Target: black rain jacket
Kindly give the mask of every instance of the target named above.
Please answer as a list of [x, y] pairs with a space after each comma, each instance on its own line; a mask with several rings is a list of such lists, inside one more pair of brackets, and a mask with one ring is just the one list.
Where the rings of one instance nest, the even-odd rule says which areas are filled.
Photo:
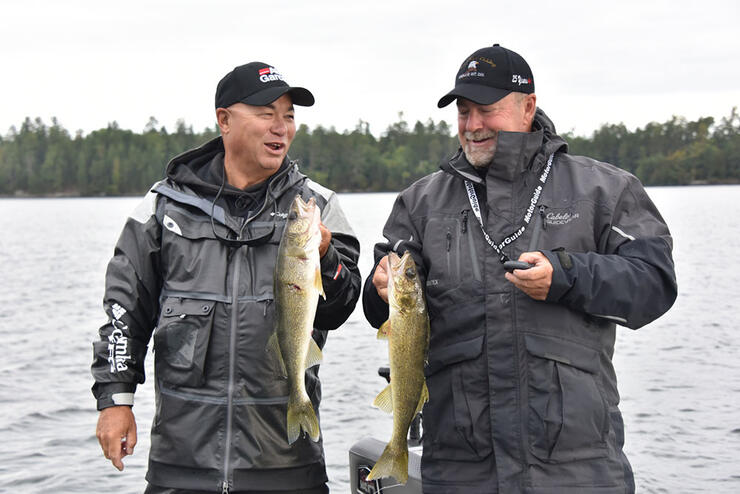
[[[213, 203], [223, 179], [223, 145], [220, 137], [178, 156], [167, 165], [167, 178], [155, 185], [126, 222], [107, 271], [104, 305], [110, 321], [100, 328], [100, 340], [94, 343], [93, 390], [99, 409], [132, 400], [136, 385], [144, 382], [144, 358], [153, 332], [156, 412], [152, 427], [147, 481], [159, 486], [198, 490], [264, 490], [308, 488], [327, 481], [321, 441], [314, 443], [305, 436], [289, 446], [286, 431], [286, 407], [289, 385], [266, 350], [274, 321], [273, 273], [278, 248], [290, 204], [298, 193], [306, 200], [314, 196], [321, 211], [321, 220], [332, 233], [331, 245], [321, 261], [322, 280], [327, 300], [320, 299], [315, 319], [314, 337], [322, 348], [328, 331], [339, 327], [351, 313], [359, 297], [361, 280], [357, 266], [360, 247], [333, 193], [308, 179], [287, 159], [266, 184], [244, 191], [226, 185], [220, 201]], [[306, 372], [306, 388], [316, 410], [322, 397], [317, 365]], [[223, 238], [262, 239], [260, 245], [231, 247], [216, 239], [214, 232]]]
[[[674, 302], [677, 292], [669, 230], [637, 178], [619, 168], [584, 157], [568, 155], [566, 142], [556, 135], [551, 121], [538, 108], [532, 133], [500, 132], [493, 162], [482, 178], [459, 151], [436, 172], [419, 180], [399, 194], [383, 232], [387, 241], [375, 246], [375, 263], [390, 251], [411, 251], [424, 277], [431, 324], [430, 347], [425, 371], [430, 397], [423, 411], [424, 422], [422, 476], [425, 493], [540, 493], [622, 493], [634, 491], [633, 471], [623, 452], [624, 434], [613, 361], [616, 323], [636, 329], [664, 314]], [[503, 249], [513, 261], [524, 251], [540, 250], [555, 268], [547, 301], [535, 301], [506, 280], [503, 265], [485, 239], [469, 202], [464, 180], [473, 182], [480, 203], [486, 232], [499, 243], [521, 225], [547, 159], [555, 153], [552, 168], [534, 210], [535, 217], [520, 238]], [[367, 319], [377, 328], [387, 317], [388, 309], [372, 285], [372, 272], [365, 285], [363, 303]]]

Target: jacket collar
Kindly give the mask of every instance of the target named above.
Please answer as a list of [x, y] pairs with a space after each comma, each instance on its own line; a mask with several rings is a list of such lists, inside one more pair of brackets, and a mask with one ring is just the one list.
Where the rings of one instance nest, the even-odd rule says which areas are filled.
[[508, 132], [502, 131], [498, 133], [498, 140], [495, 154], [486, 174], [486, 178], [492, 177], [510, 182], [517, 180], [519, 176], [529, 168], [535, 155], [542, 147], [543, 139], [543, 130], [536, 130], [532, 132]]
[[469, 162], [461, 147], [457, 151], [451, 158], [441, 164], [442, 169], [456, 175], [460, 176], [465, 180], [480, 184], [484, 182], [473, 165], [469, 163]]
[[[153, 190], [176, 201], [196, 207], [209, 216], [213, 210], [214, 219], [236, 231], [241, 229], [243, 218], [232, 217], [223, 207], [213, 203], [223, 180], [223, 159], [218, 158], [224, 151], [221, 138], [217, 137], [197, 148], [185, 152], [172, 159], [167, 166], [167, 180], [157, 183]], [[275, 207], [276, 201], [291, 187], [305, 178], [298, 169], [297, 163], [286, 157], [278, 170], [268, 180], [265, 199], [260, 210], [250, 217], [249, 222]]]
[[[496, 152], [485, 176], [486, 179], [491, 178], [512, 182], [517, 180], [523, 173], [529, 170], [537, 172], [543, 168], [550, 154], [559, 151], [567, 152], [567, 143], [555, 133], [555, 127], [541, 109], [537, 108], [532, 132], [499, 132]], [[481, 184], [485, 181], [468, 161], [461, 148], [456, 153], [441, 165], [443, 170], [475, 183]]]
[[[220, 188], [223, 177], [223, 156], [224, 150], [222, 138], [219, 136], [198, 147], [177, 155], [168, 163], [166, 171], [167, 177], [173, 182], [181, 186], [186, 186], [202, 195], [209, 196], [215, 195]], [[301, 180], [302, 176], [297, 168], [297, 163], [286, 156], [280, 167], [272, 176], [267, 179], [269, 184], [268, 189], [274, 196], [278, 196], [285, 190]]]

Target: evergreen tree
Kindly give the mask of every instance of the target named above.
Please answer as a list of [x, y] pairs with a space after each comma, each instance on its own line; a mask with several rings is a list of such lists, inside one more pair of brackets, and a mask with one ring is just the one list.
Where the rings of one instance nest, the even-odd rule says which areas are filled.
[[[49, 127], [40, 119], [25, 118], [19, 129], [12, 126], [5, 136], [0, 136], [0, 195], [101, 195], [142, 194], [154, 183], [164, 177], [166, 165], [173, 156], [198, 146], [219, 135], [217, 124], [198, 133], [183, 120], [178, 120], [172, 134], [154, 118], [150, 117], [142, 133], [121, 129], [115, 121], [87, 135], [78, 130], [73, 138], [54, 117]], [[371, 132], [367, 122], [360, 120], [352, 131], [338, 132], [334, 128], [299, 126], [289, 156], [298, 160], [302, 171], [314, 180], [338, 191], [397, 191], [437, 169], [441, 160], [450, 156], [459, 146], [452, 129], [444, 121], [408, 124], [401, 114], [377, 139]], [[740, 183], [740, 116], [735, 108], [717, 124], [711, 116], [691, 121], [675, 116], [662, 124], [654, 122], [630, 132], [624, 124], [604, 124], [589, 137], [565, 135], [571, 153], [584, 155], [619, 166], [635, 174], [647, 185], [707, 183]]]

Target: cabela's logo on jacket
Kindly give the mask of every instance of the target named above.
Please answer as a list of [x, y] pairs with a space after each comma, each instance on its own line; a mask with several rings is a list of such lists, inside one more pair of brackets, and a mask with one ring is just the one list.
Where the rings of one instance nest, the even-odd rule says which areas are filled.
[[545, 217], [545, 221], [547, 225], [551, 225], [556, 226], [565, 225], [576, 219], [580, 217], [579, 213], [575, 213], [568, 211], [548, 211]]

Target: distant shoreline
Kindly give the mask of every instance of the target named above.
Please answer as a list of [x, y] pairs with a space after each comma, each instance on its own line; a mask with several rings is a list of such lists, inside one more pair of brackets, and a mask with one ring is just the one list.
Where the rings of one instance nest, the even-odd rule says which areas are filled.
[[[136, 198], [143, 197], [148, 191], [144, 191], [140, 194], [133, 194], [111, 195], [102, 194], [90, 195], [83, 195], [72, 193], [66, 193], [44, 194], [36, 195], [24, 193], [18, 193], [14, 195], [4, 194], [0, 194], [0, 199], [70, 199], [91, 198], [89, 199], [99, 198], [103, 199], [108, 198]], [[646, 188], [685, 187], [707, 186], [711, 187], [716, 186], [729, 186], [740, 185], [740, 181], [733, 181], [709, 183], [702, 181], [695, 181], [694, 183], [684, 184], [677, 184], [655, 185], [646, 186]], [[339, 194], [378, 194], [399, 193], [399, 190], [390, 190], [386, 191], [334, 191]]]
[[[165, 165], [180, 151], [196, 148], [216, 137], [217, 129], [196, 133], [182, 121], [174, 132], [156, 128], [156, 119], [142, 134], [124, 130], [113, 124], [87, 135], [74, 137], [54, 120], [49, 127], [41, 120], [27, 118], [21, 126], [6, 138], [0, 137], [0, 194], [4, 197], [111, 197], [141, 195], [163, 176]], [[734, 106], [729, 115], [717, 121], [711, 116], [691, 121], [677, 116], [663, 123], [651, 123], [632, 132], [622, 124], [605, 124], [589, 137], [561, 134], [568, 146], [566, 152], [616, 166], [636, 176], [645, 186], [731, 184], [740, 184], [740, 114]], [[401, 191], [417, 180], [438, 170], [440, 161], [459, 149], [459, 141], [446, 121], [406, 122], [399, 115], [399, 120], [378, 137], [370, 133], [367, 125], [361, 124], [353, 131], [340, 133], [332, 128], [299, 126], [291, 145], [290, 158], [299, 162], [301, 171], [315, 181], [336, 192]]]

